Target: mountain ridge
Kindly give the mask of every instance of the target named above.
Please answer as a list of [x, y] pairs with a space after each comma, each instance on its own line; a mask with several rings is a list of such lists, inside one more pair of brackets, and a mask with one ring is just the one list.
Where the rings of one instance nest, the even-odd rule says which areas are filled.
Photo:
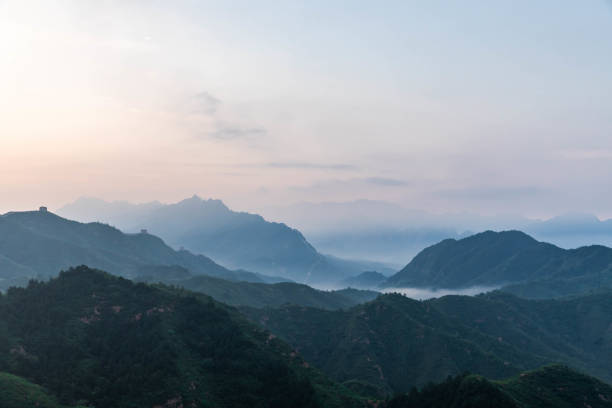
[[521, 231], [487, 231], [461, 239], [448, 239], [423, 250], [406, 266], [381, 285], [385, 287], [420, 287], [443, 288], [464, 288], [472, 286], [495, 286], [499, 287], [546, 280], [586, 279], [593, 285], [596, 278], [601, 274], [608, 276], [612, 271], [612, 248], [596, 245], [567, 250], [548, 243], [538, 241]]
[[184, 250], [176, 251], [169, 247], [159, 238], [148, 233], [126, 234], [113, 227], [100, 223], [81, 223], [63, 218], [47, 211], [30, 211], [26, 212], [12, 212], [0, 216], [0, 261], [4, 266], [3, 270], [4, 280], [0, 285], [5, 288], [13, 284], [23, 284], [32, 277], [47, 277], [55, 275], [59, 271], [74, 266], [85, 264], [126, 276], [132, 276], [141, 265], [179, 265], [185, 267], [195, 274], [204, 274], [237, 280], [265, 281], [266, 277], [250, 272], [228, 270], [203, 255], [196, 255]]
[[[109, 221], [123, 223], [120, 227], [126, 230], [138, 230], [144, 228], [162, 237], [172, 246], [186, 248], [196, 253], [205, 254], [226, 267], [237, 269], [245, 269], [268, 275], [274, 275], [305, 283], [333, 285], [345, 278], [372, 268], [384, 268], [383, 264], [345, 260], [319, 253], [308, 241], [300, 231], [283, 223], [269, 221], [257, 214], [233, 211], [220, 200], [212, 199], [205, 200], [195, 196], [175, 203], [158, 206], [149, 204], [146, 211], [138, 213], [138, 205], [132, 205], [130, 223], [126, 223], [122, 214], [126, 214], [123, 203], [113, 216], [112, 213], [114, 204], [98, 200], [98, 206], [106, 204]], [[62, 214], [71, 215], [78, 215], [83, 219], [99, 218], [101, 214], [87, 213], [87, 202], [80, 208], [79, 201], [61, 209]]]

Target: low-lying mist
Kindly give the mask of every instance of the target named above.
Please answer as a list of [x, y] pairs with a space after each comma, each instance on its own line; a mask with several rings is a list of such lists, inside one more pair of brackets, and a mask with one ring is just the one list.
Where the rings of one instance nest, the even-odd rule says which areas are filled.
[[421, 288], [386, 288], [380, 291], [386, 293], [399, 293], [410, 298], [418, 300], [424, 300], [433, 298], [437, 298], [449, 295], [457, 295], [474, 296], [483, 293], [489, 292], [498, 289], [499, 287], [476, 286], [462, 289], [443, 289]]

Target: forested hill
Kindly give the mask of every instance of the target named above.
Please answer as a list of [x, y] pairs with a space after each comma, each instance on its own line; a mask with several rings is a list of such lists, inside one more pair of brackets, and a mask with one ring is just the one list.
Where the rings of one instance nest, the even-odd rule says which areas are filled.
[[193, 276], [184, 268], [174, 266], [166, 267], [142, 268], [143, 275], [136, 277], [137, 281], [153, 283], [159, 282], [185, 288], [192, 291], [206, 294], [223, 303], [236, 306], [265, 307], [275, 307], [287, 304], [291, 304], [332, 310], [351, 307], [375, 299], [380, 293], [367, 290], [347, 289], [328, 291], [318, 290], [304, 284], [289, 282], [282, 282], [273, 284], [230, 281], [203, 275]]
[[288, 306], [272, 309], [244, 309], [245, 313], [299, 350], [306, 359], [340, 382], [356, 381], [372, 385], [387, 393], [406, 392], [414, 385], [419, 386], [467, 371], [493, 379], [500, 379], [553, 362], [561, 362], [608, 381], [612, 381], [612, 292], [569, 299], [540, 301], [522, 299], [501, 292], [473, 297], [451, 296], [420, 302], [398, 295], [384, 295], [371, 302], [344, 311], [328, 311], [311, 308]]
[[362, 401], [312, 368], [280, 340], [247, 322], [233, 309], [218, 303], [208, 297], [166, 288], [155, 288], [82, 267], [64, 272], [47, 283], [31, 282], [27, 288], [13, 288], [0, 298], [0, 370], [22, 378], [29, 384], [44, 387], [60, 404], [102, 407], [145, 407], [158, 406], [179, 407], [353, 407], [365, 405]]
[[413, 386], [421, 386], [431, 381], [441, 381], [447, 376], [469, 371], [493, 378], [504, 378], [546, 363], [545, 359], [466, 326], [448, 317], [427, 303], [413, 300], [400, 295], [384, 295], [373, 301], [348, 310], [332, 311], [292, 306], [270, 309], [244, 309], [244, 313], [296, 348], [310, 362], [341, 383], [353, 381], [369, 384], [378, 388], [384, 393], [407, 392]]
[[0, 217], [0, 285], [3, 289], [14, 284], [25, 284], [30, 277], [47, 277], [55, 275], [58, 271], [79, 265], [85, 265], [110, 271], [116, 274], [132, 277], [138, 269], [144, 265], [181, 265], [195, 274], [203, 274], [231, 279], [262, 281], [262, 277], [252, 273], [228, 270], [202, 255], [195, 255], [187, 251], [175, 251], [157, 237], [148, 233], [126, 234], [108, 225], [97, 223], [85, 224], [65, 219], [46, 211], [8, 213]]
[[447, 380], [439, 384], [430, 384], [419, 391], [413, 390], [409, 394], [397, 396], [390, 401], [386, 408], [493, 408], [574, 408], [578, 407], [605, 408], [612, 408], [612, 386], [563, 366], [553, 365], [529, 372], [522, 373], [514, 378], [502, 381], [491, 381], [479, 376], [464, 374]]
[[[569, 250], [562, 249], [553, 245], [537, 241], [529, 236], [519, 231], [510, 231], [496, 232], [488, 231], [459, 240], [451, 239], [445, 240], [422, 251], [403, 269], [388, 279], [383, 285], [387, 287], [408, 287], [463, 288], [473, 286], [498, 286], [529, 282], [539, 282], [543, 297], [578, 293], [601, 286], [602, 282], [612, 283], [612, 249], [601, 246], [592, 246]], [[536, 291], [522, 290], [531, 297], [539, 297]]]

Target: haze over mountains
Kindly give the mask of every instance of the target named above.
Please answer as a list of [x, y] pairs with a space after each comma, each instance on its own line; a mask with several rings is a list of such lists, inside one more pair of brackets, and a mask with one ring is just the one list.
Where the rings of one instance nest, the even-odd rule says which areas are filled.
[[394, 271], [388, 267], [376, 262], [342, 260], [319, 253], [304, 237], [299, 231], [281, 223], [269, 222], [259, 215], [232, 211], [220, 200], [204, 200], [196, 196], [173, 204], [164, 205], [157, 203], [133, 205], [124, 202], [108, 203], [95, 199], [81, 199], [57, 211], [62, 215], [86, 222], [100, 221], [112, 224], [125, 231], [138, 231], [144, 228], [157, 235], [176, 248], [183, 247], [196, 253], [203, 254], [228, 267], [246, 269], [268, 275], [274, 275], [297, 281], [318, 284], [334, 284], [343, 279], [371, 269], [389, 273]]
[[[129, 234], [101, 222], [81, 223], [45, 211], [13, 212], [0, 216], [1, 288], [8, 291], [0, 301], [0, 383], [11, 393], [15, 406], [26, 406], [22, 394], [40, 406], [67, 407], [82, 404], [121, 406], [162, 403], [168, 406], [205, 399], [213, 406], [283, 406], [298, 394], [308, 407], [365, 407], [372, 403], [389, 407], [436, 407], [442, 394], [466, 402], [470, 391], [515, 408], [534, 401], [542, 390], [554, 391], [554, 381], [569, 380], [562, 402], [583, 398], [605, 408], [608, 400], [593, 400], [611, 389], [599, 380], [612, 381], [612, 249], [601, 245], [567, 250], [536, 239], [520, 231], [487, 231], [463, 237], [444, 239], [422, 250], [398, 272], [386, 277], [366, 262], [343, 260], [320, 254], [299, 231], [253, 214], [233, 212], [220, 201], [195, 197], [170, 205], [155, 203], [140, 206], [85, 200], [65, 209], [85, 218], [116, 220], [135, 231]], [[581, 218], [558, 218], [538, 225], [540, 233], [560, 236], [582, 230], [605, 233], [608, 223]], [[425, 301], [379, 292], [412, 288], [462, 290], [478, 287], [501, 288], [480, 296], [445, 296]], [[301, 283], [280, 281], [291, 278], [300, 282], [333, 282], [336, 286], [367, 289], [319, 290]], [[159, 231], [185, 249], [176, 250], [152, 233]], [[93, 270], [81, 264], [109, 271], [136, 283]], [[143, 336], [156, 339], [152, 347], [142, 344]], [[445, 380], [416, 393], [410, 389]], [[560, 363], [570, 367], [541, 367]], [[34, 277], [51, 282], [27, 281]], [[220, 265], [218, 258], [235, 269]]]
[[[422, 302], [399, 295], [352, 289], [323, 291], [304, 285], [245, 270], [225, 268], [206, 256], [172, 248], [150, 232], [125, 233], [106, 224], [74, 222], [43, 210], [6, 214], [0, 217], [0, 251], [3, 261], [3, 287], [25, 284], [32, 276], [45, 280], [74, 265], [89, 264], [140, 283], [134, 283], [82, 266], [61, 274], [47, 283], [31, 281], [27, 288], [10, 288], [0, 300], [0, 377], [8, 389], [19, 387], [49, 406], [73, 406], [84, 400], [97, 406], [128, 406], [136, 404], [175, 403], [208, 399], [212, 406], [239, 406], [283, 404], [300, 394], [309, 407], [362, 407], [398, 395], [384, 404], [410, 404], [410, 398], [430, 398], [426, 387], [420, 394], [403, 395], [412, 389], [456, 375], [460, 376], [438, 385], [454, 396], [456, 384], [509, 401], [509, 408], [531, 398], [562, 375], [573, 381], [564, 402], [580, 393], [592, 397], [609, 391], [604, 384], [573, 369], [606, 381], [612, 381], [612, 249], [600, 245], [569, 250], [536, 240], [521, 231], [486, 232], [459, 239], [446, 239], [423, 250], [400, 271], [389, 277], [371, 270], [351, 275], [332, 275], [346, 286], [370, 288], [386, 287], [467, 288], [477, 285], [501, 286], [503, 290], [479, 296], [447, 296]], [[188, 237], [189, 225], [206, 232], [202, 225], [217, 226], [216, 234], [239, 237], [247, 231], [281, 230], [280, 236], [263, 234], [269, 246], [302, 237], [303, 247], [312, 248], [299, 232], [281, 224], [269, 223], [259, 216], [232, 212], [220, 202], [194, 198], [173, 206], [149, 206], [152, 228], [163, 228], [153, 218], [172, 224], [177, 238]], [[523, 373], [556, 362], [572, 367], [539, 370], [530, 375]], [[533, 374], [536, 390], [520, 379]], [[273, 253], [262, 240], [259, 250]], [[157, 339], [147, 347], [142, 338]], [[254, 236], [240, 243], [248, 248]], [[465, 377], [465, 370], [482, 377]], [[212, 245], [213, 235], [202, 241]], [[184, 220], [175, 224], [165, 218]]]
[[612, 220], [601, 220], [592, 214], [569, 213], [543, 220], [530, 218], [514, 214], [504, 214], [488, 216], [465, 212], [436, 214], [420, 210], [411, 210], [393, 203], [370, 200], [358, 200], [347, 202], [331, 202], [315, 203], [305, 202], [283, 207], [277, 206], [264, 207], [259, 210], [269, 219], [282, 220], [303, 232], [316, 247], [326, 252], [349, 258], [361, 255], [383, 262], [389, 262], [402, 266], [421, 250], [448, 238], [460, 238], [488, 230], [521, 230], [540, 240], [552, 243], [564, 248], [573, 248], [596, 244], [612, 246]]
[[[264, 218], [296, 228], [318, 252], [346, 259], [367, 260], [401, 268], [423, 249], [448, 238], [460, 239], [485, 230], [522, 230], [537, 239], [568, 249], [597, 244], [612, 246], [612, 220], [601, 220], [592, 214], [568, 213], [545, 220], [533, 219], [512, 214], [493, 216], [485, 216], [467, 213], [451, 213], [435, 214], [419, 210], [410, 210], [396, 204], [371, 200], [358, 200], [347, 202], [300, 203], [288, 206], [274, 206], [262, 207], [257, 210]], [[156, 202], [133, 204], [123, 201], [109, 202], [93, 198], [81, 198], [57, 210], [59, 214], [82, 222], [103, 221], [132, 233], [147, 227], [152, 231], [159, 227], [158, 234], [172, 245], [183, 245], [189, 249], [207, 254], [206, 249], [212, 250], [208, 255], [229, 267], [243, 267], [257, 271], [262, 267], [269, 267], [273, 263], [245, 255], [236, 266], [236, 253], [228, 250], [226, 244], [212, 245], [207, 237], [184, 233], [195, 226], [179, 222], [180, 215], [170, 215], [172, 206]], [[198, 204], [195, 197], [173, 205], [176, 207], [191, 202], [191, 215], [198, 219], [205, 213], [218, 218], [219, 223], [228, 222], [228, 209], [220, 200], [203, 200]], [[233, 213], [233, 223], [257, 223], [243, 213]], [[209, 220], [199, 219], [199, 226], [216, 232], [220, 229], [219, 224], [215, 225]], [[387, 274], [392, 271], [379, 264], [373, 264], [380, 269]], [[317, 258], [312, 255], [303, 255], [303, 262]], [[203, 244], [193, 244], [196, 239], [202, 240]], [[170, 221], [179, 223], [169, 227]], [[271, 258], [279, 254], [269, 254]]]
[[427, 1], [250, 1], [0, 0], [0, 408], [612, 408], [612, 217], [612, 91], [612, 1], [515, 0]]
[[235, 306], [266, 307], [276, 307], [288, 304], [321, 308], [331, 310], [349, 307], [375, 299], [380, 294], [374, 291], [353, 289], [349, 288], [335, 291], [323, 291], [315, 289], [307, 285], [290, 282], [282, 282], [271, 284], [241, 281], [233, 281], [205, 275], [194, 275], [184, 268], [179, 266], [156, 266], [143, 268], [140, 275], [134, 279], [139, 282], [160, 283], [176, 286], [208, 295], [221, 302]]
[[84, 264], [111, 271], [115, 274], [133, 278], [141, 273], [142, 268], [155, 265], [177, 265], [187, 268], [193, 273], [221, 277], [232, 280], [242, 280], [259, 282], [280, 280], [251, 272], [230, 270], [216, 263], [206, 256], [194, 254], [186, 250], [176, 251], [167, 245], [159, 238], [148, 233], [126, 234], [113, 227], [99, 223], [91, 223], [85, 224], [65, 219], [47, 211], [11, 212], [0, 217], [0, 284], [3, 289], [15, 284], [23, 285], [31, 277], [46, 278], [57, 275], [60, 271], [70, 267]]
[[[197, 255], [187, 250], [174, 250], [149, 232], [126, 234], [106, 224], [96, 223], [85, 224], [65, 219], [45, 211], [10, 213], [0, 217], [0, 229], [3, 233], [0, 243], [0, 257], [3, 289], [15, 283], [23, 285], [30, 277], [47, 277], [71, 266], [86, 264], [132, 278], [157, 275], [160, 282], [171, 282], [173, 274], [182, 268], [187, 276], [180, 276], [182, 284], [190, 287], [192, 278], [200, 274], [227, 280], [271, 283], [286, 280], [308, 283], [322, 283], [337, 288], [350, 287], [376, 290], [380, 288], [469, 289], [474, 287], [497, 288], [531, 298], [546, 298], [577, 294], [612, 286], [612, 249], [602, 246], [593, 246], [567, 250], [538, 241], [524, 233], [516, 231], [495, 232], [489, 231], [457, 240], [446, 239], [423, 250], [400, 271], [388, 277], [370, 269], [374, 265], [363, 262], [341, 260], [318, 253], [298, 231], [281, 224], [268, 222], [256, 215], [232, 212], [219, 201], [192, 198], [174, 205], [158, 207], [147, 217], [154, 229], [163, 230], [167, 224], [172, 226], [167, 233], [178, 241], [201, 249]], [[217, 258], [242, 268], [233, 270], [216, 263]], [[154, 269], [164, 268], [165, 277]], [[248, 264], [254, 269], [242, 269]], [[207, 258], [211, 252], [216, 258]]]
[[494, 232], [488, 231], [459, 240], [449, 239], [427, 248], [418, 254], [407, 266], [384, 282], [382, 286], [397, 287], [467, 288], [473, 286], [496, 286], [527, 297], [543, 298], [577, 294], [612, 286], [612, 248], [597, 245], [568, 250], [557, 247], [551, 244], [537, 241], [523, 232], [515, 231]]

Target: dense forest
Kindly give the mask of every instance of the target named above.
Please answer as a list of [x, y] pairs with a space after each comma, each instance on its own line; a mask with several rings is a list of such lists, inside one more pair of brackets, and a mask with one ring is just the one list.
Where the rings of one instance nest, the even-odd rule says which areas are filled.
[[522, 373], [518, 376], [502, 381], [491, 381], [479, 376], [464, 374], [448, 378], [443, 382], [437, 384], [431, 383], [419, 390], [414, 388], [408, 393], [395, 396], [387, 403], [387, 408], [573, 408], [577, 407], [606, 408], [612, 407], [612, 387], [596, 379], [576, 372], [564, 366], [547, 366], [537, 370]]
[[347, 389], [333, 383], [313, 368], [284, 343], [268, 333], [245, 321], [236, 311], [205, 296], [168, 288], [155, 288], [81, 267], [66, 271], [47, 283], [32, 281], [27, 288], [12, 288], [0, 300], [0, 371], [16, 375], [47, 390], [62, 404], [101, 407], [174, 406], [281, 407], [291, 406], [312, 407], [343, 407], [362, 406], [363, 402]]
[[612, 395], [609, 385], [561, 365], [538, 368], [559, 360], [599, 378], [610, 379], [611, 321], [612, 294], [600, 294], [563, 300], [535, 301], [522, 299], [500, 292], [473, 297], [449, 296], [428, 301], [415, 301], [399, 295], [385, 295], [361, 305], [334, 310], [288, 305], [260, 308], [227, 306], [205, 295], [179, 287], [134, 282], [83, 266], [70, 269], [47, 282], [31, 281], [26, 288], [12, 288], [0, 297], [0, 383], [2, 390], [1, 408], [28, 407], [138, 407], [143, 406], [180, 407], [389, 407], [570, 407], [583, 400], [593, 407], [609, 407]]
[[338, 381], [360, 380], [375, 385], [385, 392], [406, 392], [414, 385], [419, 386], [467, 371], [494, 379], [500, 379], [549, 363], [562, 362], [608, 381], [612, 380], [611, 360], [612, 356], [612, 292], [589, 295], [561, 300], [536, 301], [523, 299], [501, 292], [472, 297], [464, 296], [447, 296], [426, 301], [416, 301], [397, 294], [384, 295], [373, 301], [347, 310], [330, 311], [293, 306], [262, 309], [244, 308], [243, 312], [299, 350], [304, 357]]

